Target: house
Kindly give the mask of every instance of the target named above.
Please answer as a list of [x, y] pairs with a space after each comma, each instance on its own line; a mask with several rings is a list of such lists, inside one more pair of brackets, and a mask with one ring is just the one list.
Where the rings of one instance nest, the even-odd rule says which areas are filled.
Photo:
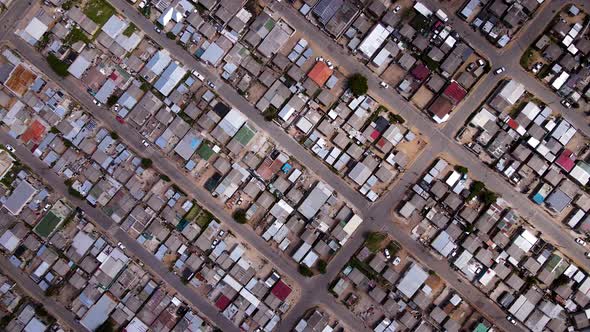
[[23, 179], [18, 185], [12, 192], [8, 197], [4, 203], [4, 207], [7, 211], [13, 215], [18, 215], [22, 210], [27, 203], [32, 199], [34, 195], [37, 191], [30, 183]]
[[428, 277], [428, 273], [421, 267], [418, 264], [414, 263], [412, 265], [398, 284], [397, 289], [405, 296], [410, 300], [418, 290], [424, 283]]
[[377, 23], [369, 33], [363, 40], [360, 44], [357, 50], [365, 56], [365, 57], [370, 59], [374, 54], [381, 46], [386, 39], [390, 35], [391, 31], [380, 23]]
[[316, 215], [319, 210], [333, 194], [333, 189], [323, 182], [319, 181], [303, 202], [301, 204], [297, 210], [299, 212], [306, 218], [310, 220]]
[[160, 77], [156, 82], [154, 86], [157, 90], [165, 96], [168, 96], [172, 91], [184, 77], [186, 75], [187, 71], [180, 63], [176, 62], [172, 62], [166, 68]]
[[33, 17], [29, 22], [25, 28], [19, 32], [19, 36], [32, 46], [34, 46], [40, 41], [43, 36], [47, 31], [49, 29], [46, 23], [42, 22], [39, 18]]
[[313, 68], [310, 71], [307, 75], [307, 76], [321, 87], [323, 86], [328, 79], [333, 73], [333, 69], [329, 68], [327, 64], [325, 62], [321, 61], [317, 61]]
[[442, 123], [448, 120], [450, 112], [451, 112], [453, 105], [449, 99], [443, 95], [439, 95], [430, 105], [428, 110], [435, 122]]

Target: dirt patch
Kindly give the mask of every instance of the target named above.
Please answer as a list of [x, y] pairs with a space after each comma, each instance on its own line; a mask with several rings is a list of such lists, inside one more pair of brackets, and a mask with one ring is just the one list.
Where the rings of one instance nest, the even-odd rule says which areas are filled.
[[417, 108], [421, 109], [425, 109], [426, 107], [430, 102], [434, 96], [434, 94], [428, 89], [423, 85], [422, 85], [414, 95], [411, 100], [416, 106]]
[[382, 73], [381, 77], [383, 80], [391, 85], [396, 86], [403, 78], [407, 74], [406, 71], [396, 64], [392, 64]]

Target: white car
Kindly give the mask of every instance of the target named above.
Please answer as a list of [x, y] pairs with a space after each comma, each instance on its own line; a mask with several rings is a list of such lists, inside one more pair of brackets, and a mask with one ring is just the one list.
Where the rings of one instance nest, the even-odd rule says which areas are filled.
[[514, 325], [517, 325], [517, 321], [510, 315], [506, 317], [507, 320]]
[[399, 257], [395, 257], [393, 261], [393, 265], [396, 266], [400, 264], [401, 262], [401, 258]]
[[380, 87], [385, 88], [385, 89], [389, 88], [389, 84], [383, 81], [381, 82], [380, 83]]
[[211, 249], [214, 249], [217, 245], [219, 242], [219, 240], [218, 239], [214, 239], [211, 246]]
[[147, 1], [143, 0], [139, 3], [138, 7], [141, 9], [142, 9], [146, 6], [146, 2]]
[[505, 70], [504, 66], [499, 68], [494, 71], [495, 76], [496, 75], [498, 75], [504, 72]]
[[144, 139], [143, 141], [142, 139], [142, 143], [145, 147], [149, 147], [150, 145], [149, 141], [148, 141]]
[[586, 246], [586, 241], [585, 241], [581, 238], [577, 238], [576, 237], [575, 242], [578, 244], [582, 246]]
[[334, 66], [332, 62], [330, 61], [326, 61], [326, 63], [329, 68], [330, 69], [334, 69]]
[[384, 249], [384, 257], [385, 255], [386, 259], [390, 259], [391, 258], [390, 251], [388, 249]]
[[483, 66], [485, 65], [485, 61], [483, 59], [479, 59], [478, 58], [477, 63], [479, 66]]
[[587, 258], [590, 258], [590, 252], [586, 252], [585, 255]]
[[162, 31], [158, 26], [154, 26], [154, 30], [158, 33], [161, 33]]
[[225, 235], [225, 231], [224, 230], [220, 230], [218, 234], [219, 237], [223, 237]]
[[211, 81], [208, 81], [207, 83], [210, 88], [212, 89], [216, 89], [216, 85]]
[[536, 74], [538, 73], [543, 66], [543, 64], [539, 62], [540, 63], [535, 63], [532, 68], [532, 72]]
[[197, 70], [193, 71], [193, 73], [200, 81], [204, 81], [205, 79], [205, 77], [197, 71], [195, 71]]
[[569, 108], [573, 107], [572, 106], [572, 105], [568, 99], [564, 99], [560, 102], [564, 107]]
[[12, 153], [15, 153], [15, 150], [11, 145], [7, 144], [5, 146], [6, 150], [7, 150]]
[[99, 107], [103, 105], [96, 99], [93, 99], [93, 103], [98, 106], [99, 106]]
[[127, 248], [121, 243], [123, 242], [118, 242], [117, 246], [122, 249], [123, 249], [123, 250]]
[[324, 58], [320, 56], [318, 57], [316, 57], [316, 61], [321, 62], [325, 61], [324, 60]]
[[394, 13], [398, 13], [400, 11], [401, 7], [401, 5], [400, 7], [399, 5], [394, 8]]

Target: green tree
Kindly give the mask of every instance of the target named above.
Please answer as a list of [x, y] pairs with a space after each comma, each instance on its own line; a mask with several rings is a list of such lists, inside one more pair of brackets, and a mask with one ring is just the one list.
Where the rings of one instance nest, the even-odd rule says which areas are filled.
[[278, 114], [278, 110], [273, 106], [269, 106], [263, 113], [264, 119], [267, 121], [272, 121], [277, 118]]
[[95, 330], [95, 332], [114, 332], [115, 330], [115, 329], [114, 325], [110, 319], [107, 319], [106, 321]]
[[487, 205], [491, 205], [495, 203], [496, 203], [498, 196], [497, 194], [489, 190], [485, 190], [480, 196], [481, 200]]
[[248, 220], [246, 216], [246, 211], [242, 209], [239, 209], [235, 211], [232, 216], [236, 222], [240, 223], [241, 224], [245, 224], [249, 221]]
[[145, 169], [150, 168], [152, 166], [153, 162], [151, 159], [147, 158], [142, 158], [141, 161], [141, 166]]
[[119, 97], [115, 95], [111, 95], [107, 100], [106, 104], [109, 108], [110, 107], [114, 106], [117, 102], [119, 98]]
[[304, 276], [307, 277], [312, 277], [314, 273], [313, 272], [310, 268], [303, 264], [300, 264], [298, 268], [299, 273]]
[[62, 77], [64, 77], [68, 76], [68, 68], [69, 66], [54, 55], [54, 54], [50, 53], [47, 57], [47, 61], [49, 65], [56, 74]]
[[483, 182], [479, 181], [473, 181], [470, 187], [470, 194], [468, 195], [467, 200], [471, 200], [473, 198], [478, 196], [485, 190], [485, 186]]
[[114, 132], [116, 131], [111, 131], [110, 136], [111, 138], [116, 140], [120, 138], [119, 137], [118, 133]]
[[169, 39], [174, 40], [176, 39], [176, 35], [175, 34], [171, 32], [167, 32], [166, 35]]
[[327, 271], [327, 262], [321, 259], [317, 262], [318, 270], [321, 274], [325, 274]]
[[454, 170], [463, 175], [466, 175], [468, 172], [468, 168], [465, 167], [460, 165], [456, 165], [454, 168]]
[[358, 97], [359, 96], [366, 94], [368, 90], [368, 85], [367, 78], [362, 75], [358, 73], [357, 73], [348, 78], [348, 86], [353, 94], [353, 95]]
[[163, 174], [161, 174], [160, 176], [160, 180], [161, 179], [166, 182], [169, 182], [170, 180], [170, 179], [167, 175]]

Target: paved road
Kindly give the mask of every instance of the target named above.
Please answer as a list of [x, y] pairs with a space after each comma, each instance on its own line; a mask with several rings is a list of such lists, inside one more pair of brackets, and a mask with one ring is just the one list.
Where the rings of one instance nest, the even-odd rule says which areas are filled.
[[168, 286], [176, 291], [176, 295], [180, 297], [188, 303], [193, 305], [200, 313], [204, 315], [219, 328], [225, 331], [238, 331], [239, 329], [230, 321], [223, 316], [219, 314], [218, 310], [202, 296], [188, 286], [184, 285], [178, 277], [169, 270], [149, 252], [122, 230], [106, 215], [101, 210], [92, 207], [84, 201], [82, 201], [70, 195], [67, 188], [64, 183], [63, 179], [51, 170], [16, 140], [3, 131], [0, 131], [0, 143], [12, 145], [16, 150], [16, 155], [22, 163], [30, 167], [32, 171], [40, 177], [60, 195], [66, 198], [72, 204], [83, 210], [88, 218], [92, 220], [101, 230], [103, 234], [112, 236], [113, 241], [121, 242], [126, 248], [125, 251], [144, 263], [144, 265], [150, 272], [166, 282]]
[[[572, 236], [539, 207], [533, 205], [531, 201], [524, 195], [519, 193], [498, 174], [489, 168], [482, 165], [481, 161], [467, 150], [455, 142], [453, 138], [434, 125], [434, 122], [396, 93], [379, 88], [380, 79], [364, 65], [350, 57], [342, 48], [326, 35], [310, 24], [294, 9], [289, 5], [275, 3], [275, 9], [285, 19], [300, 32], [307, 36], [314, 36], [315, 44], [320, 47], [322, 52], [330, 55], [334, 63], [338, 65], [342, 70], [350, 72], [360, 72], [368, 78], [369, 88], [373, 97], [390, 109], [397, 111], [420, 131], [424, 136], [428, 137], [432, 158], [444, 152], [449, 155], [460, 164], [468, 168], [471, 176], [485, 182], [488, 188], [498, 193], [518, 209], [518, 213], [536, 227], [548, 241], [557, 246], [580, 266], [590, 271], [590, 262], [585, 258], [583, 249], [575, 243]], [[388, 194], [381, 200], [388, 201], [399, 199], [399, 197]], [[484, 81], [481, 87], [490, 87], [494, 83]], [[480, 92], [476, 89], [472, 94], [479, 94], [486, 95], [490, 92]], [[375, 218], [378, 222], [389, 222], [389, 220], [382, 220]], [[371, 213], [367, 213], [364, 218], [371, 217]], [[451, 117], [451, 121], [456, 121], [455, 117]], [[459, 123], [464, 123], [464, 119], [460, 119]], [[377, 210], [371, 207], [370, 211]]]
[[[6, 257], [0, 255], [0, 273], [5, 275], [14, 281], [23, 292], [44, 307], [48, 313], [58, 320], [62, 327], [67, 328], [71, 331], [89, 331], [79, 323], [73, 313], [56, 301], [49, 297], [47, 297], [38, 285], [32, 281], [32, 279], [21, 270], [10, 263]], [[0, 218], [5, 217], [4, 212], [0, 212]]]

